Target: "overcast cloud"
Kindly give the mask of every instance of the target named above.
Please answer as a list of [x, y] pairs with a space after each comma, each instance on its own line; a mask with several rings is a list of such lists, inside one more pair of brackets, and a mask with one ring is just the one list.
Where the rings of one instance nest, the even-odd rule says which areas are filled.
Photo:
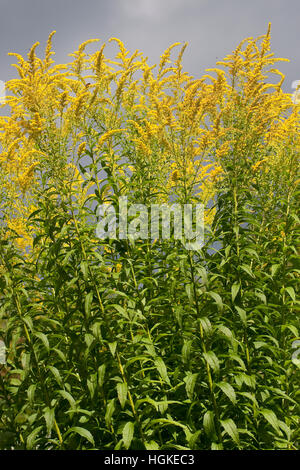
[[269, 20], [272, 24], [272, 48], [276, 56], [290, 58], [290, 63], [279, 63], [280, 70], [286, 74], [285, 91], [292, 92], [291, 86], [293, 81], [300, 78], [299, 56], [298, 52], [300, 31], [299, 26], [300, 0], [116, 0], [0, 0], [0, 80], [5, 81], [16, 76], [11, 64], [14, 58], [7, 56], [7, 52], [17, 52], [25, 56], [32, 44], [39, 40], [43, 49], [49, 33], [53, 30], [57, 31], [54, 41], [57, 62], [68, 61], [68, 54], [77, 48], [78, 44], [90, 38], [100, 38], [104, 43], [112, 36], [120, 38], [130, 50], [140, 49], [148, 58], [151, 63], [157, 63], [160, 55], [173, 42], [188, 42], [189, 46], [185, 54], [184, 65], [186, 71], [197, 77], [201, 75], [205, 69], [214, 66], [216, 61], [231, 52], [242, 39], [249, 36], [255, 37], [265, 33]]

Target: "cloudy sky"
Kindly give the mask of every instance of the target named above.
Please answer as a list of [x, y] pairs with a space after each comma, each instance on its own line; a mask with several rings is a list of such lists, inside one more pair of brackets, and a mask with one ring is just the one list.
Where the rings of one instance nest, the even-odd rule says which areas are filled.
[[14, 77], [16, 72], [11, 65], [14, 58], [7, 56], [7, 52], [15, 52], [25, 55], [35, 41], [41, 42], [40, 51], [42, 55], [47, 37], [52, 30], [57, 30], [54, 41], [57, 62], [64, 62], [68, 60], [68, 53], [76, 50], [79, 43], [91, 38], [98, 38], [105, 43], [110, 37], [119, 37], [131, 51], [138, 49], [148, 56], [151, 63], [157, 63], [160, 55], [173, 42], [188, 42], [189, 46], [185, 54], [184, 64], [185, 70], [196, 77], [200, 76], [206, 68], [213, 67], [216, 62], [232, 51], [243, 38], [250, 36], [257, 36], [266, 33], [268, 22], [272, 22], [272, 48], [276, 55], [290, 59], [290, 63], [279, 63], [280, 70], [286, 74], [285, 91], [292, 93], [292, 82], [300, 78], [299, 44], [300, 34], [299, 24], [300, 0], [70, 0], [0, 0], [0, 80], [5, 81]]

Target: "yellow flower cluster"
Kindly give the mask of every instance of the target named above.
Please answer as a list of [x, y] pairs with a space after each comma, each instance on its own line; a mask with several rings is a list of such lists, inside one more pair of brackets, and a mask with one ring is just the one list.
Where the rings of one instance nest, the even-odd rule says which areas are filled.
[[[187, 45], [183, 44], [177, 56], [172, 57], [179, 43], [172, 44], [162, 55], [158, 67], [150, 65], [138, 50], [131, 54], [118, 38], [109, 39], [118, 47], [113, 61], [104, 56], [105, 43], [95, 53], [87, 54], [86, 46], [96, 45], [97, 39], [86, 40], [71, 56], [72, 62], [56, 66], [52, 57], [52, 39], [55, 32], [50, 34], [43, 59], [36, 56], [37, 43], [33, 45], [26, 60], [18, 54], [11, 54], [19, 61], [15, 66], [20, 77], [7, 82], [7, 88], [11, 93], [2, 106], [10, 107], [10, 116], [0, 117], [0, 177], [3, 182], [1, 198], [6, 198], [12, 219], [25, 220], [30, 205], [34, 203], [35, 187], [39, 185], [38, 169], [48, 175], [49, 180], [58, 185], [57, 181], [63, 181], [78, 193], [78, 200], [83, 204], [91, 185], [79, 171], [78, 159], [92, 158], [95, 190], [101, 187], [100, 166], [104, 166], [110, 175], [111, 188], [106, 188], [103, 194], [136, 192], [143, 202], [148, 199], [167, 202], [175, 198], [182, 203], [195, 200], [202, 202], [207, 206], [214, 196], [217, 185], [239, 158], [250, 164], [245, 167], [256, 178], [263, 178], [271, 172], [291, 164], [291, 156], [286, 157], [285, 144], [292, 141], [296, 154], [299, 150], [299, 105], [293, 104], [291, 96], [281, 90], [284, 76], [273, 66], [277, 60], [270, 51], [270, 26], [266, 34], [256, 39], [246, 38], [234, 52], [216, 64], [224, 68], [207, 69], [208, 74], [197, 80], [182, 71], [182, 57]], [[270, 68], [272, 73], [280, 76], [279, 83], [272, 84], [267, 81]]]

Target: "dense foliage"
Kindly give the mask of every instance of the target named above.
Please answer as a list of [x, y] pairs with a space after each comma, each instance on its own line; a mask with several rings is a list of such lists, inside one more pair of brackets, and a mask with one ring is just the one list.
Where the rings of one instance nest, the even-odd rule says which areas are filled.
[[[299, 445], [299, 364], [293, 357], [293, 342], [298, 339], [299, 221], [297, 216], [300, 137], [299, 130], [299, 106], [282, 89], [284, 77], [273, 65], [277, 60], [270, 51], [270, 29], [263, 37], [246, 39], [208, 75], [196, 80], [181, 70], [184, 47], [173, 61], [174, 44], [161, 57], [158, 67], [150, 66], [138, 50], [131, 57], [120, 40], [114, 39], [119, 49], [113, 61], [104, 56], [104, 46], [89, 55], [84, 50], [94, 39], [81, 45], [68, 65], [54, 65], [50, 34], [44, 60], [37, 57], [35, 43], [26, 60], [17, 54], [19, 78], [7, 82], [9, 116], [0, 118], [0, 194], [1, 214], [0, 237], [0, 335], [7, 346], [7, 363], [0, 366], [0, 449], [297, 449]], [[200, 202], [205, 205], [205, 243], [201, 251], [186, 250], [180, 241], [173, 239], [100, 240], [96, 237], [97, 205], [112, 202], [118, 211], [118, 197], [126, 195], [130, 202], [146, 204], [175, 201], [180, 204]], [[271, 84], [272, 73], [281, 77], [279, 83]]]

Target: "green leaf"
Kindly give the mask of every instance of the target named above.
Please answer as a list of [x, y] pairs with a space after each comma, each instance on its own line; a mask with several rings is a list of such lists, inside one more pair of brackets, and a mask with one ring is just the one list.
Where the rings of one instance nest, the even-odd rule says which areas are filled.
[[158, 406], [158, 402], [157, 402], [150, 398], [146, 398], [144, 399], [140, 399], [136, 400], [135, 405], [136, 410], [138, 409], [140, 405], [144, 403], [148, 403], [152, 405], [155, 409], [157, 411], [159, 410]]
[[242, 265], [240, 266], [242, 270], [246, 272], [250, 277], [254, 278], [254, 276], [250, 266], [248, 265]]
[[43, 333], [39, 332], [37, 332], [36, 331], [35, 336], [41, 340], [47, 351], [48, 352], [50, 352], [50, 348], [49, 343], [47, 336]]
[[21, 412], [20, 414], [19, 412], [15, 418], [15, 423], [19, 425], [21, 425], [25, 423], [26, 423], [26, 422], [28, 418], [28, 416], [24, 413]]
[[243, 324], [246, 325], [247, 325], [247, 318], [246, 311], [243, 309], [235, 305], [235, 310], [236, 308], [237, 312], [241, 319]]
[[87, 380], [87, 385], [90, 395], [91, 399], [93, 399], [94, 398], [97, 387], [97, 373], [93, 373]]
[[289, 286], [291, 287], [286, 287], [285, 289], [288, 293], [290, 297], [291, 297], [294, 302], [296, 301], [296, 295], [293, 287]]
[[39, 426], [31, 432], [27, 438], [26, 443], [26, 449], [29, 450], [33, 449], [33, 447], [37, 440], [37, 437], [39, 433], [43, 427], [44, 426]]
[[34, 331], [33, 326], [33, 322], [31, 317], [28, 315], [26, 315], [22, 318], [24, 322], [29, 329], [33, 334]]
[[91, 316], [90, 315], [92, 302], [93, 300], [93, 292], [90, 292], [86, 295], [85, 300], [85, 312], [87, 317]]
[[147, 442], [145, 442], [145, 446], [147, 450], [159, 450], [159, 446], [156, 442], [152, 440], [153, 441]]
[[27, 391], [27, 393], [28, 399], [30, 404], [33, 404], [34, 402], [34, 398], [37, 385], [35, 384], [31, 384], [33, 385], [30, 385]]
[[117, 304], [112, 304], [111, 307], [113, 307], [123, 316], [127, 319], [129, 319], [128, 314], [125, 308]]
[[185, 425], [179, 422], [172, 419], [160, 418], [158, 419], [154, 419], [149, 422], [147, 426], [147, 428], [154, 424], [171, 425], [176, 426], [181, 428], [185, 431], [189, 431], [189, 428]]
[[227, 327], [223, 325], [219, 325], [218, 328], [219, 332], [223, 334], [232, 344], [235, 340], [234, 336], [231, 330]]
[[217, 383], [217, 385], [231, 401], [234, 404], [236, 404], [236, 396], [234, 388], [227, 382], [222, 381], [222, 382]]
[[184, 363], [187, 363], [190, 359], [191, 350], [192, 342], [194, 341], [190, 340], [185, 340], [182, 349], [182, 358]]
[[198, 266], [200, 267], [196, 267], [197, 274], [200, 276], [201, 276], [201, 280], [202, 284], [206, 285], [208, 281], [208, 275], [207, 270], [202, 266]]
[[65, 435], [65, 436], [71, 433], [75, 433], [80, 435], [82, 437], [89, 441], [93, 446], [95, 445], [93, 436], [92, 436], [91, 432], [84, 428], [82, 427], [77, 426], [70, 428]]
[[277, 272], [280, 266], [280, 264], [273, 264], [271, 267], [271, 276], [274, 277], [274, 276]]
[[189, 300], [192, 304], [193, 298], [193, 292], [192, 285], [190, 284], [186, 284], [185, 286], [185, 290], [187, 294]]
[[53, 375], [55, 378], [55, 379], [59, 386], [63, 386], [62, 378], [61, 377], [59, 372], [57, 368], [53, 366], [47, 366], [47, 367]]
[[84, 337], [85, 343], [87, 347], [87, 351], [88, 351], [93, 343], [95, 338], [94, 335], [93, 335], [89, 333], [85, 333]]
[[184, 379], [184, 381], [186, 385], [186, 392], [189, 399], [191, 400], [193, 399], [194, 389], [198, 375], [198, 373], [194, 373], [194, 374], [189, 373]]
[[69, 402], [71, 408], [75, 408], [76, 407], [76, 403], [74, 399], [70, 393], [65, 390], [59, 390], [58, 393], [65, 399]]
[[210, 336], [212, 334], [213, 330], [212, 324], [211, 324], [210, 320], [206, 317], [202, 317], [198, 319], [206, 335]]
[[223, 446], [222, 443], [218, 443], [214, 442], [211, 445], [211, 450], [223, 450]]
[[170, 380], [168, 376], [166, 365], [161, 357], [157, 357], [154, 362], [157, 369], [161, 377], [164, 381], [170, 385], [171, 385]]
[[217, 305], [219, 310], [222, 311], [224, 306], [223, 307], [223, 303], [221, 297], [218, 293], [210, 291], [206, 293], [209, 294], [215, 301]]
[[273, 411], [269, 409], [262, 409], [260, 412], [269, 423], [276, 431], [279, 435], [283, 435], [282, 434], [280, 430], [279, 423], [278, 419]]
[[254, 249], [248, 248], [246, 248], [245, 251], [254, 256], [255, 256], [255, 257], [259, 262], [259, 257], [257, 253]]
[[110, 427], [111, 423], [111, 419], [115, 409], [115, 399], [113, 398], [108, 402], [105, 415], [105, 421], [107, 426]]
[[67, 363], [67, 359], [64, 353], [60, 350], [56, 348], [52, 348], [52, 351], [56, 352], [56, 353], [59, 357], [65, 364]]
[[245, 373], [240, 373], [235, 375], [235, 379], [237, 383], [244, 383], [249, 387], [253, 389], [255, 389], [256, 385], [256, 379], [254, 374], [250, 375]]
[[52, 408], [46, 407], [46, 408], [44, 412], [44, 418], [46, 423], [47, 431], [48, 436], [50, 437], [50, 434], [54, 424], [54, 419], [55, 417], [54, 412], [54, 408]]
[[287, 324], [285, 325], [282, 326], [283, 331], [284, 329], [288, 329], [292, 332], [295, 337], [298, 337], [299, 335], [299, 334], [298, 330], [296, 326], [289, 324]]
[[87, 280], [88, 278], [88, 265], [86, 261], [82, 261], [80, 264], [80, 266], [84, 279]]
[[195, 449], [196, 444], [202, 432], [203, 431], [199, 430], [194, 433], [189, 435], [189, 437], [187, 439], [189, 446], [192, 450]]
[[244, 396], [250, 400], [255, 404], [255, 406], [259, 407], [258, 403], [254, 394], [250, 392], [238, 392], [238, 394]]
[[107, 365], [103, 364], [98, 368], [98, 381], [99, 387], [103, 387], [104, 381], [105, 376], [106, 366]]
[[133, 438], [134, 432], [134, 423], [132, 422], [127, 422], [124, 427], [123, 430], [122, 434], [124, 445], [126, 449], [129, 449], [131, 443]]
[[265, 294], [262, 292], [257, 292], [256, 290], [255, 294], [265, 305], [267, 304], [267, 300]]
[[109, 348], [112, 355], [112, 356], [116, 356], [115, 355], [117, 344], [117, 342], [115, 341], [111, 343], [108, 343]]
[[127, 396], [128, 388], [126, 383], [118, 383], [117, 386], [117, 392], [119, 401], [121, 405], [122, 410], [123, 409], [127, 399]]
[[236, 425], [232, 419], [227, 419], [225, 420], [221, 420], [221, 423], [224, 429], [227, 433], [232, 439], [236, 444], [239, 444], [239, 434]]
[[214, 438], [212, 437], [216, 435], [216, 432], [214, 422], [214, 413], [211, 411], [207, 411], [204, 416], [203, 419], [203, 424], [204, 430], [206, 434], [209, 438]]
[[164, 396], [164, 400], [162, 400], [159, 402], [157, 402], [159, 412], [163, 415], [167, 410], [168, 408], [168, 403], [167, 396]]
[[291, 436], [291, 430], [290, 428], [285, 422], [278, 420], [278, 423], [280, 427], [286, 435], [288, 440], [290, 440]]
[[205, 353], [203, 353], [203, 355], [205, 359], [213, 370], [214, 372], [218, 372], [220, 367], [219, 361], [216, 355], [213, 351], [209, 351]]
[[240, 284], [238, 283], [234, 283], [231, 288], [232, 300], [233, 303], [240, 289]]

